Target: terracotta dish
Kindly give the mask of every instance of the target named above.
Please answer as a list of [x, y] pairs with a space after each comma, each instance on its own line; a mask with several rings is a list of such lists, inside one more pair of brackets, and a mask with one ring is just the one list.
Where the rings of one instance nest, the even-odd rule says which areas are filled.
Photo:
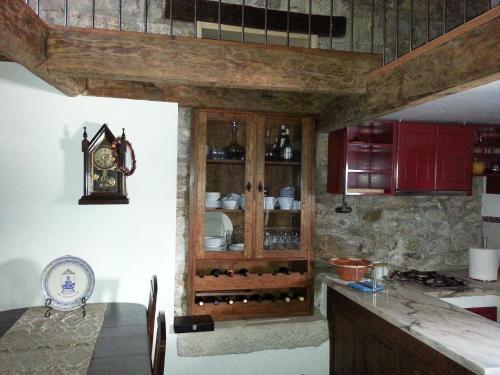
[[370, 268], [371, 262], [365, 259], [341, 257], [342, 258], [333, 258], [329, 260], [329, 263], [334, 266], [335, 270], [337, 274], [342, 280], [351, 281], [357, 281], [362, 280]]

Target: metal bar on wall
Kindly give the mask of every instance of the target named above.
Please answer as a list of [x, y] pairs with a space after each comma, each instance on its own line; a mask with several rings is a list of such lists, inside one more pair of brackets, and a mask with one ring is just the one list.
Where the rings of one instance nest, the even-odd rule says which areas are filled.
[[333, 49], [333, 0], [330, 0], [330, 20], [329, 31], [329, 35], [330, 51], [334, 50]]
[[399, 0], [396, 0], [396, 43], [395, 58], [397, 59], [399, 56]]
[[467, 21], [467, 15], [468, 11], [467, 13], [468, 4], [467, 0], [464, 0], [464, 23], [468, 22]]
[[375, 0], [372, 0], [371, 19], [371, 52], [373, 55], [374, 51], [374, 31], [375, 13]]
[[430, 0], [427, 0], [427, 26], [426, 24], [427, 29], [426, 32], [427, 42], [429, 42], [430, 38]]
[[144, 0], [144, 32], [147, 33], [148, 29], [147, 30], [148, 18], [148, 0]]
[[311, 29], [312, 23], [311, 25], [312, 13], [312, 0], [309, 0], [309, 5], [308, 24], [308, 48], [311, 48], [312, 44], [311, 33]]
[[287, 0], [287, 45], [289, 48], [290, 44], [290, 0]]
[[351, 19], [351, 25], [350, 23], [351, 29], [351, 51], [355, 50], [354, 49], [354, 0], [351, 0], [351, 13], [350, 11]]
[[40, 0], [37, 0], [37, 15], [40, 15]]
[[447, 29], [446, 25], [447, 21], [447, 1], [445, 0], [443, 0], [443, 34], [445, 34]]
[[221, 20], [221, 0], [219, 0], [218, 3], [218, 39], [221, 40], [222, 38]]
[[67, 28], [68, 24], [68, 0], [65, 0], [64, 9], [65, 21], [65, 25]]
[[95, 27], [95, 0], [92, 0], [92, 29], [96, 28]]
[[245, 41], [245, 0], [242, 0], [242, 6], [241, 23], [242, 33], [241, 38], [241, 42], [244, 43]]
[[119, 0], [119, 5], [118, 22], [119, 29], [121, 32], [122, 28], [122, 0]]
[[264, 44], [266, 44], [267, 46], [268, 40], [268, 31], [267, 27], [268, 21], [268, 0], [265, 0], [265, 15], [264, 24], [265, 22], [264, 29], [265, 27], [264, 34]]
[[409, 38], [410, 38], [409, 49], [411, 52], [413, 49], [413, 0], [410, 0], [410, 21]]
[[383, 15], [383, 60], [383, 65], [385, 65], [386, 61], [386, 42], [387, 44], [386, 37], [387, 33], [386, 30], [386, 26], [387, 6], [387, 0], [384, 0]]
[[194, 0], [194, 37], [196, 38], [198, 37], [197, 22], [197, 0]]
[[170, 0], [169, 4], [170, 18], [170, 36], [173, 36], [173, 4], [174, 0]]

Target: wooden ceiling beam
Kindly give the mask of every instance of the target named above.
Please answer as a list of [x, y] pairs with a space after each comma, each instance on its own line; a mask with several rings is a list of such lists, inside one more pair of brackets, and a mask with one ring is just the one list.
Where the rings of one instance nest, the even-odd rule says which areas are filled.
[[86, 80], [79, 78], [74, 78], [53, 74], [45, 70], [42, 65], [47, 59], [47, 51], [46, 47], [50, 27], [42, 21], [24, 1], [20, 0], [0, 0], [0, 54], [1, 60], [16, 62], [24, 66], [30, 70], [35, 74], [68, 96], [75, 96], [85, 92]]
[[175, 102], [184, 107], [242, 110], [277, 112], [285, 112], [307, 114], [318, 114], [335, 97], [321, 94], [302, 94], [283, 92], [274, 92], [236, 89], [214, 88], [176, 85], [165, 85], [133, 81], [116, 81], [93, 79], [88, 80], [86, 95], [93, 96]]
[[48, 60], [44, 65], [49, 72], [85, 78], [163, 83], [169, 85], [179, 85], [213, 87], [222, 87], [232, 89], [263, 90], [286, 92], [329, 94], [349, 94], [365, 92], [365, 75], [381, 65], [381, 56], [363, 53], [335, 52], [297, 48], [289, 48], [184, 37], [174, 37], [133, 32], [54, 27], [50, 32], [48, 42]]
[[496, 7], [465, 24], [371, 73], [367, 77], [367, 94], [360, 96], [342, 96], [335, 99], [322, 114], [318, 131], [325, 132], [374, 119], [387, 114], [428, 102], [500, 79], [500, 7]]

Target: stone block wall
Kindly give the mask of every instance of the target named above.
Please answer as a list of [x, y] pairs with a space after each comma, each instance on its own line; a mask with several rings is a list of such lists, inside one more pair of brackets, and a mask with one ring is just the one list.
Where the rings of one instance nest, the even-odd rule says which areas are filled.
[[467, 265], [467, 251], [470, 246], [480, 245], [482, 232], [481, 197], [483, 190], [483, 179], [474, 178], [473, 196], [405, 196], [383, 197], [366, 196], [348, 197], [348, 202], [353, 210], [351, 214], [340, 214], [335, 212], [335, 208], [341, 205], [342, 196], [326, 193], [328, 134], [319, 134], [317, 138], [317, 170], [315, 260], [323, 261], [340, 256], [357, 256], [377, 260], [386, 260], [392, 265], [399, 268], [413, 268], [427, 270], [452, 268]]

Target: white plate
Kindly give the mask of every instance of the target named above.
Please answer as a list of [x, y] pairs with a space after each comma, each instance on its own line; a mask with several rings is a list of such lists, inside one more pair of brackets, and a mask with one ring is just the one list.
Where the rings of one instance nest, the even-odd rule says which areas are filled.
[[54, 260], [46, 266], [42, 273], [41, 282], [41, 290], [45, 298], [51, 300], [50, 306], [58, 310], [68, 311], [78, 309], [83, 305], [82, 298], [84, 298], [87, 303], [94, 289], [95, 279], [94, 272], [87, 262], [79, 258], [67, 255]]
[[237, 244], [233, 244], [229, 245], [229, 250], [236, 251], [243, 251], [244, 249], [244, 244], [242, 243], [235, 243]]
[[213, 237], [221, 237], [225, 238], [227, 231], [233, 231], [232, 223], [230, 219], [226, 214], [218, 212], [205, 212], [205, 236], [208, 237], [212, 236]]

